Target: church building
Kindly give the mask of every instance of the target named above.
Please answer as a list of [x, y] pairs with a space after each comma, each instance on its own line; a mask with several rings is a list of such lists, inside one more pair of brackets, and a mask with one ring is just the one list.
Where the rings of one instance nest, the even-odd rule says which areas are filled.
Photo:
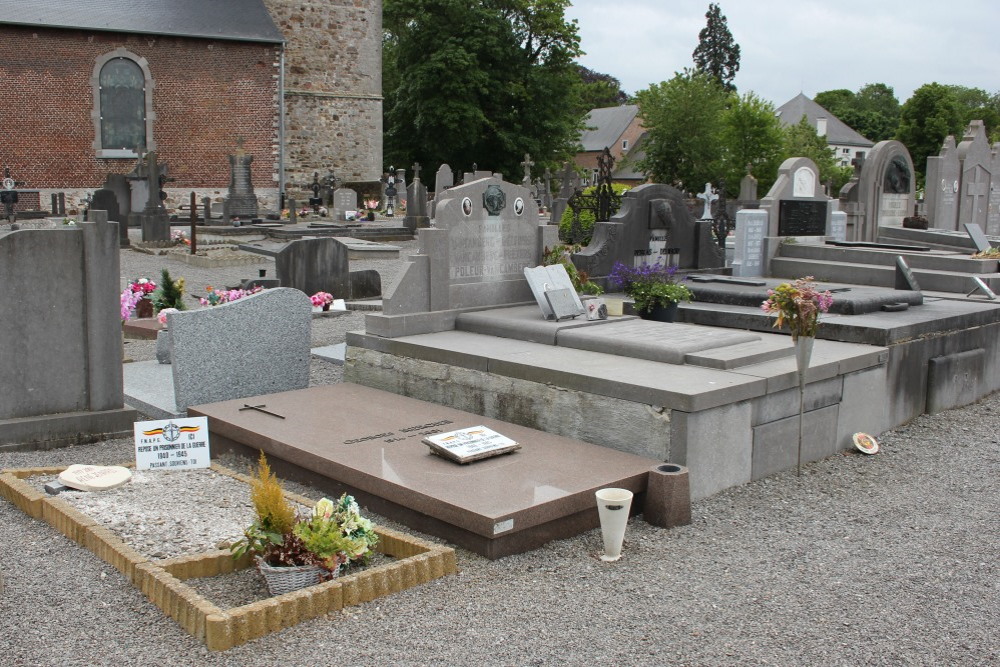
[[230, 179], [229, 157], [239, 145], [252, 157], [253, 185], [264, 206], [277, 209], [279, 192], [305, 190], [317, 171], [322, 179], [332, 173], [344, 181], [375, 181], [382, 172], [381, 1], [371, 0], [0, 0], [0, 176], [3, 169], [47, 209], [49, 193], [66, 192], [69, 205], [77, 205], [85, 194], [101, 186], [107, 174], [133, 171], [140, 150], [156, 150], [160, 162], [168, 164], [168, 206], [183, 202], [193, 190], [200, 196], [224, 195]]

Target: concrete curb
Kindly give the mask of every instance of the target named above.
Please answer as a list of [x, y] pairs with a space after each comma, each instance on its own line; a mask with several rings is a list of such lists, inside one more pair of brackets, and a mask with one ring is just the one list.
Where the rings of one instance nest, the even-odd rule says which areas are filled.
[[[6, 469], [0, 476], [0, 495], [33, 518], [44, 520], [64, 535], [83, 546], [124, 574], [150, 601], [211, 650], [222, 651], [304, 621], [401, 591], [458, 572], [453, 548], [441, 546], [387, 528], [375, 527], [379, 537], [377, 551], [394, 558], [395, 562], [368, 569], [283, 595], [224, 610], [203, 597], [183, 581], [233, 572], [251, 566], [249, 556], [235, 561], [227, 550], [160, 560], [150, 560], [127, 545], [114, 534], [59, 498], [48, 496], [23, 480], [32, 476], [59, 474], [65, 467]], [[246, 483], [250, 481], [248, 477], [213, 463], [212, 470]], [[285, 493], [293, 501], [312, 506], [315, 501], [299, 494]]]

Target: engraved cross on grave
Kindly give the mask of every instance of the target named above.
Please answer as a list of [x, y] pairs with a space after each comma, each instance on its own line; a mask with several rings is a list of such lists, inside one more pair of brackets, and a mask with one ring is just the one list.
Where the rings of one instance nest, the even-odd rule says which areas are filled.
[[975, 181], [966, 183], [966, 202], [971, 203], [971, 214], [970, 218], [974, 223], [985, 222], [986, 218], [986, 198], [989, 194], [989, 175], [981, 168], [975, 168]]
[[719, 196], [716, 191], [712, 188], [711, 183], [706, 183], [704, 192], [696, 195], [698, 199], [704, 200], [704, 209], [700, 220], [709, 220], [714, 219], [711, 211], [712, 203], [718, 200]]

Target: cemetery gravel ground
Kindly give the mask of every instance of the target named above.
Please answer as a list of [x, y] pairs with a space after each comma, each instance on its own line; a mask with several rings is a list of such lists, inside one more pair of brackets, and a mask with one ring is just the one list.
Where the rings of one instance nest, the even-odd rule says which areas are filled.
[[[636, 517], [630, 522], [621, 562], [606, 565], [597, 559], [602, 542], [598, 529], [526, 554], [491, 561], [459, 549], [459, 574], [309, 622], [221, 653], [212, 653], [167, 618], [115, 570], [40, 521], [34, 521], [0, 499], [0, 571], [6, 588], [0, 593], [0, 665], [320, 665], [345, 663], [371, 665], [731, 665], [898, 665], [984, 665], [1000, 663], [1000, 485], [1000, 393], [975, 405], [919, 419], [880, 437], [882, 452], [872, 457], [848, 451], [804, 468], [801, 479], [793, 471], [729, 490], [694, 505], [692, 525], [670, 530], [655, 529]], [[125, 439], [41, 452], [0, 453], [0, 468], [118, 462], [132, 457], [132, 443]], [[257, 271], [255, 266], [206, 271], [172, 263], [191, 290], [205, 284], [230, 284]], [[363, 326], [359, 313], [313, 321], [313, 346], [342, 342], [344, 332]], [[123, 278], [151, 276], [156, 265], [123, 251]], [[339, 366], [313, 362], [312, 384], [339, 382]], [[133, 359], [153, 359], [151, 343], [135, 342], [125, 348]], [[398, 268], [385, 261], [384, 286]], [[291, 483], [288, 488], [316, 498], [310, 490]], [[188, 503], [203, 502], [193, 487]], [[383, 268], [358, 262], [352, 268]]]

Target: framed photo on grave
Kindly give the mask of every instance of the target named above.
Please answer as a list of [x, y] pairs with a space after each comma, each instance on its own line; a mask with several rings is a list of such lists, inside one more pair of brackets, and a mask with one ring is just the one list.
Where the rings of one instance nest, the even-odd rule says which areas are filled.
[[779, 205], [778, 236], [826, 236], [826, 226], [828, 202], [824, 201], [810, 201], [780, 200]]

